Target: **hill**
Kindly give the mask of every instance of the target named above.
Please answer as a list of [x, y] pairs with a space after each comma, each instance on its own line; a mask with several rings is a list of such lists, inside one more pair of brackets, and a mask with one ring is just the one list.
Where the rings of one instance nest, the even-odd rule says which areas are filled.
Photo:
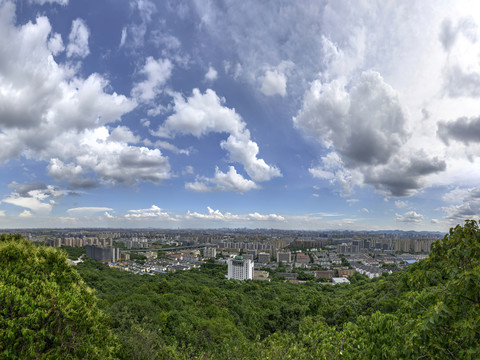
[[[36, 248], [22, 239], [2, 241], [0, 251], [2, 310], [7, 304], [4, 294], [20, 294], [9, 298], [19, 299], [12, 311], [2, 311], [1, 325], [12, 329], [0, 333], [4, 354], [27, 357], [47, 357], [55, 353], [55, 346], [61, 347], [72, 359], [89, 353], [92, 358], [151, 359], [460, 359], [480, 359], [480, 231], [475, 221], [467, 221], [464, 226], [454, 227], [445, 237], [434, 244], [430, 256], [403, 272], [370, 280], [358, 274], [351, 278], [352, 285], [323, 285], [318, 283], [292, 284], [279, 281], [263, 282], [226, 280], [224, 266], [206, 262], [201, 269], [153, 276], [141, 276], [119, 271], [89, 260], [73, 268], [65, 264], [65, 255], [54, 249]], [[47, 314], [50, 322], [30, 321], [25, 311]], [[49, 325], [60, 312], [65, 319], [59, 331]], [[72, 305], [88, 308], [86, 319], [70, 309]], [[29, 326], [31, 339], [27, 341], [22, 332], [25, 323]], [[64, 344], [89, 342], [88, 349]], [[94, 343], [99, 333], [106, 335], [104, 344]], [[84, 285], [83, 281], [94, 290], [99, 303]], [[108, 317], [109, 330], [105, 325], [105, 319], [96, 304]], [[82, 324], [75, 333], [67, 331], [78, 324]], [[46, 338], [57, 339], [54, 346]], [[27, 287], [38, 290], [28, 293]], [[36, 331], [44, 335], [34, 337]]]

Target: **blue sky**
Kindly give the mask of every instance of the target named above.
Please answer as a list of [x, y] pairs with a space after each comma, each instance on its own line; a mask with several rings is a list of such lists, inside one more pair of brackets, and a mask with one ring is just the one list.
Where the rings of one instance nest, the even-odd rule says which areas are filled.
[[444, 230], [467, 219], [478, 219], [480, 212], [480, 6], [466, 1], [282, 1], [26, 0], [12, 1], [0, 0], [0, 209], [0, 227], [118, 227], [201, 228], [234, 227], [294, 229], [383, 229]]

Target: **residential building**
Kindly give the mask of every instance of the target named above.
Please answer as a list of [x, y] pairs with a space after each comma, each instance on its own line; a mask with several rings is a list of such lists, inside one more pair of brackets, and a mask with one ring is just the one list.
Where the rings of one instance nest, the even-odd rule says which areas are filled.
[[278, 251], [277, 254], [277, 262], [280, 263], [280, 262], [285, 263], [291, 263], [292, 261], [291, 252], [289, 251]]
[[353, 275], [356, 271], [355, 269], [338, 269], [338, 273], [339, 277], [348, 277]]
[[204, 258], [215, 258], [216, 256], [216, 248], [212, 247], [205, 247], [204, 250]]
[[227, 260], [228, 269], [228, 273], [227, 278], [230, 279], [245, 280], [249, 279], [252, 280], [253, 278], [254, 265], [253, 261], [249, 259], [245, 259], [241, 256], [236, 256], [235, 258], [231, 258]]
[[333, 270], [317, 270], [312, 272], [315, 274], [315, 278], [319, 278], [332, 279], [335, 275], [335, 271]]
[[115, 247], [101, 247], [94, 245], [86, 245], [86, 256], [94, 259], [99, 262], [117, 262], [120, 258], [120, 249]]
[[297, 253], [296, 256], [296, 263], [303, 264], [308, 264], [310, 262], [310, 258], [308, 254], [301, 253]]
[[257, 255], [257, 260], [259, 263], [266, 264], [270, 262], [270, 259], [271, 257], [269, 253], [266, 253], [262, 252]]

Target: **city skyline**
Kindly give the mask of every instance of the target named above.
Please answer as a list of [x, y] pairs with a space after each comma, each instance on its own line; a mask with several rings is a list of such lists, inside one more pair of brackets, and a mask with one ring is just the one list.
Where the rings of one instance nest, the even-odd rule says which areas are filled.
[[466, 1], [371, 1], [363, 3], [340, 1], [263, 1], [133, 1], [0, 0], [0, 143], [0, 228], [156, 228], [175, 229], [250, 228], [314, 230], [406, 230], [443, 232], [467, 219], [479, 219], [480, 211], [480, 27], [480, 6]]

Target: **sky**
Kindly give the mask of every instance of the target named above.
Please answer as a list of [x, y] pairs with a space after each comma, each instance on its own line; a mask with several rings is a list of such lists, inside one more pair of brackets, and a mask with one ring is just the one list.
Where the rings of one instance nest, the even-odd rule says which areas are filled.
[[241, 228], [383, 230], [391, 229], [445, 231], [467, 219], [480, 219], [480, 2], [450, 0], [304, 1], [110, 0], [0, 0], [0, 228], [68, 227], [183, 228]]

